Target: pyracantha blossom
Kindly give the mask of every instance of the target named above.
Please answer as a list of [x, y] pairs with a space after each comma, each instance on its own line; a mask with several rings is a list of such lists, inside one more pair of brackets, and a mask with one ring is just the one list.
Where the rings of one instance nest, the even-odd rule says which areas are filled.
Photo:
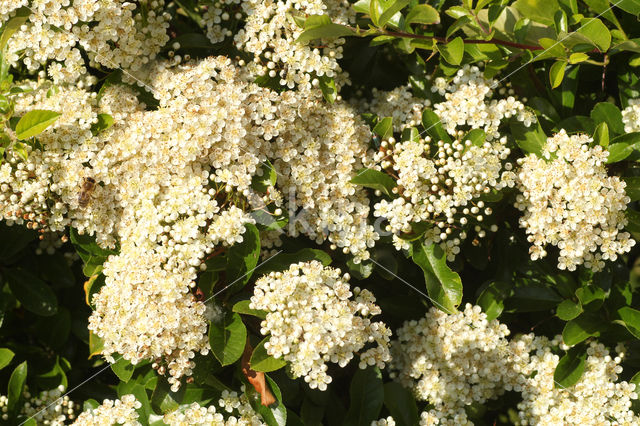
[[[368, 317], [380, 314], [381, 310], [375, 303], [375, 298], [371, 292], [355, 287], [352, 292], [348, 283], [350, 275], [341, 273], [340, 269], [325, 267], [318, 261], [295, 263], [283, 272], [273, 272], [259, 279], [256, 283], [249, 307], [267, 312], [266, 318], [261, 324], [261, 334], [270, 336], [265, 346], [268, 354], [276, 358], [281, 358], [291, 363], [291, 371], [295, 377], [303, 376], [311, 388], [325, 389], [332, 379], [326, 372], [328, 362], [336, 363], [343, 367], [359, 352], [361, 369], [374, 364], [382, 369], [390, 359], [388, 344], [391, 332], [384, 323], [371, 321]], [[374, 341], [377, 346], [366, 349], [365, 345]]]
[[587, 135], [569, 135], [563, 130], [548, 139], [542, 150], [543, 159], [533, 154], [519, 160], [518, 187], [522, 194], [518, 196], [516, 206], [524, 213], [520, 220], [520, 225], [527, 230], [528, 240], [532, 245], [530, 249], [531, 259], [535, 260], [547, 256], [545, 245], [550, 244], [559, 247], [558, 268], [572, 270], [582, 264], [594, 271], [600, 271], [608, 260], [615, 261], [619, 255], [628, 252], [635, 244], [629, 233], [621, 231], [627, 223], [625, 211], [630, 199], [625, 192], [626, 183], [616, 176], [608, 176], [605, 163], [609, 153], [600, 146], [588, 147], [593, 140]]

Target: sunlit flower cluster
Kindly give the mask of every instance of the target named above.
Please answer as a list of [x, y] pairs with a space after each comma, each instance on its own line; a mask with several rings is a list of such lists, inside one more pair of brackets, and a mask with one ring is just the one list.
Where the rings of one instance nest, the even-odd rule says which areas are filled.
[[[383, 368], [390, 359], [388, 345], [391, 332], [383, 322], [372, 322], [368, 317], [380, 314], [381, 310], [375, 303], [373, 293], [355, 287], [352, 292], [348, 283], [349, 274], [342, 275], [339, 269], [325, 267], [318, 261], [293, 264], [286, 272], [273, 272], [257, 281], [250, 305], [252, 309], [259, 309], [269, 312], [261, 325], [261, 333], [270, 337], [265, 346], [268, 354], [290, 362], [292, 372], [295, 377], [303, 376], [311, 388], [325, 389], [332, 379], [326, 372], [328, 362], [336, 363], [343, 367], [359, 352], [361, 369], [373, 364]], [[362, 350], [370, 342], [377, 346]]]
[[165, 424], [172, 426], [181, 426], [185, 425], [194, 426], [229, 426], [236, 425], [259, 426], [264, 424], [259, 414], [255, 412], [244, 393], [239, 395], [235, 392], [223, 391], [222, 397], [218, 402], [217, 407], [214, 403], [205, 407], [195, 402], [186, 407], [165, 414], [162, 419]]
[[522, 401], [517, 405], [521, 425], [635, 425], [640, 420], [631, 409], [631, 402], [637, 398], [634, 385], [617, 379], [623, 370], [620, 365], [624, 352], [613, 358], [602, 344], [593, 341], [588, 347], [584, 373], [574, 385], [564, 389], [555, 382], [554, 375], [561, 355], [570, 348], [563, 344], [561, 335], [551, 339], [531, 334], [518, 336], [508, 342], [509, 329], [495, 320], [489, 322], [478, 306], [467, 305], [464, 311], [449, 315], [433, 308], [420, 321], [408, 321], [397, 331], [398, 339], [392, 343], [393, 360], [391, 366], [398, 381], [412, 390], [418, 399], [427, 402], [432, 406], [421, 414], [420, 424], [425, 426], [438, 425], [471, 425], [464, 408], [473, 403], [483, 404], [502, 395], [506, 391], [514, 391], [522, 394]]
[[533, 244], [530, 249], [531, 258], [535, 260], [547, 256], [545, 246], [549, 244], [559, 247], [558, 267], [562, 269], [575, 270], [581, 263], [595, 271], [602, 270], [605, 260], [616, 260], [618, 255], [629, 251], [635, 244], [629, 233], [621, 231], [627, 223], [624, 212], [630, 199], [625, 192], [626, 183], [616, 176], [608, 176], [605, 163], [609, 153], [600, 146], [588, 147], [593, 140], [585, 135], [569, 135], [563, 130], [549, 138], [543, 148], [544, 159], [532, 154], [518, 161], [521, 165], [518, 177], [518, 186], [522, 194], [518, 196], [516, 206], [525, 213], [520, 220], [528, 235], [528, 241]]
[[628, 107], [622, 110], [622, 120], [624, 125], [624, 129], [626, 133], [636, 132], [640, 131], [640, 98], [636, 99], [630, 99]]
[[87, 410], [81, 413], [72, 425], [81, 426], [112, 425], [116, 424], [126, 426], [140, 426], [143, 424], [138, 421], [139, 414], [135, 411], [143, 405], [137, 400], [133, 394], [128, 394], [123, 396], [119, 399], [113, 400], [105, 399], [101, 405], [93, 409]]
[[420, 126], [423, 109], [431, 105], [431, 100], [420, 98], [413, 95], [410, 90], [410, 86], [406, 85], [400, 86], [390, 91], [382, 91], [375, 88], [372, 91], [372, 99], [362, 104], [362, 111], [375, 114], [380, 117], [391, 117], [393, 121], [393, 127], [395, 132], [399, 132], [408, 127]]
[[[569, 388], [563, 389], [554, 381], [554, 373], [560, 357], [557, 353], [557, 348], [568, 349], [562, 342], [560, 335], [552, 340], [543, 337], [535, 337], [531, 334], [515, 339], [512, 343], [513, 353], [525, 351], [528, 355], [520, 359], [521, 374], [518, 386], [522, 395], [522, 402], [518, 404], [519, 416], [523, 425], [553, 425], [564, 424], [587, 425], [639, 425], [640, 419], [631, 409], [631, 403], [638, 397], [635, 391], [635, 385], [624, 381], [618, 382], [619, 374], [623, 371], [620, 365], [624, 352], [612, 358], [608, 350], [601, 343], [591, 342], [586, 350], [587, 354], [584, 372], [578, 382]], [[527, 359], [527, 364], [522, 363]]]
[[391, 365], [392, 370], [397, 371], [397, 379], [404, 385], [411, 388], [419, 399], [433, 404], [432, 415], [440, 418], [441, 423], [449, 419], [453, 422], [447, 424], [465, 424], [464, 407], [473, 403], [482, 404], [501, 395], [513, 380], [514, 371], [505, 367], [508, 354], [508, 342], [506, 338], [509, 334], [507, 327], [496, 320], [489, 322], [479, 306], [466, 305], [464, 311], [449, 315], [435, 308], [431, 309], [423, 319], [406, 323], [397, 332], [398, 340], [393, 342], [392, 349], [393, 359]]
[[511, 96], [501, 100], [491, 99], [496, 82], [492, 80], [486, 80], [478, 67], [466, 65], [457, 72], [451, 82], [447, 82], [441, 77], [437, 78], [432, 90], [437, 91], [445, 97], [445, 101], [435, 104], [434, 108], [447, 132], [452, 135], [456, 135], [460, 126], [466, 126], [483, 129], [487, 135], [488, 140], [501, 137], [498, 129], [501, 123], [505, 118], [514, 117], [528, 126], [535, 121], [535, 115], [526, 109], [524, 104]]
[[[348, 82], [348, 77], [342, 71], [337, 61], [342, 57], [343, 38], [322, 40], [321, 42], [301, 43], [295, 42], [304, 29], [295, 21], [294, 16], [303, 19], [311, 15], [329, 14], [334, 22], [345, 23], [355, 18], [355, 13], [351, 8], [349, 2], [342, 0], [291, 0], [281, 1], [243, 0], [241, 6], [247, 17], [244, 27], [237, 32], [234, 39], [239, 48], [254, 55], [254, 60], [247, 64], [248, 69], [255, 74], [275, 79], [281, 85], [291, 88], [295, 87], [308, 89], [319, 84], [316, 77], [335, 77], [338, 88]], [[213, 36], [212, 41], [220, 37]]]
[[9, 4], [0, 6], [0, 25], [9, 18], [11, 10], [26, 5], [27, 20], [11, 38], [7, 60], [14, 66], [20, 61], [31, 70], [35, 70], [51, 61], [47, 70], [51, 78], [57, 83], [65, 81], [75, 81], [86, 72], [86, 65], [82, 56], [83, 51], [89, 58], [91, 66], [104, 66], [108, 68], [123, 68], [135, 71], [155, 56], [170, 38], [166, 33], [170, 16], [164, 12], [164, 0], [156, 0], [147, 4], [143, 11], [133, 3], [122, 0], [109, 1], [89, 0], [52, 0], [32, 2], [9, 0]]

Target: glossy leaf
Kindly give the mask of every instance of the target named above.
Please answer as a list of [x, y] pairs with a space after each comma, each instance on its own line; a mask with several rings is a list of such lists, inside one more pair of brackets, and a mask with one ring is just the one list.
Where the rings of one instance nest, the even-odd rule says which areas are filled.
[[260, 252], [260, 241], [259, 232], [253, 224], [248, 223], [244, 225], [246, 229], [241, 243], [237, 243], [229, 248], [227, 255], [227, 269], [226, 267], [228, 285], [232, 286], [227, 291], [232, 293], [243, 287], [250, 279], [258, 263]]
[[555, 387], [561, 389], [569, 388], [576, 384], [579, 381], [583, 374], [585, 369], [585, 363], [587, 354], [585, 348], [581, 347], [573, 347], [567, 351], [567, 352], [559, 361], [554, 373], [554, 379]]
[[600, 19], [594, 18], [586, 18], [581, 21], [581, 26], [576, 32], [584, 36], [596, 47], [602, 52], [606, 52], [611, 44], [611, 35], [608, 28], [604, 25]]
[[411, 8], [405, 19], [405, 22], [407, 25], [412, 24], [420, 24], [427, 25], [436, 24], [440, 22], [440, 18], [439, 14], [437, 10], [431, 6], [427, 4], [419, 4]]
[[392, 1], [388, 7], [385, 7], [384, 12], [381, 13], [378, 20], [378, 25], [383, 28], [391, 18], [402, 9], [409, 4], [409, 0], [396, 0]]
[[39, 134], [56, 121], [60, 117], [61, 113], [45, 110], [31, 110], [21, 117], [16, 126], [15, 132], [18, 139], [24, 140]]
[[441, 140], [445, 142], [451, 142], [451, 138], [447, 132], [443, 128], [440, 117], [436, 113], [430, 109], [426, 108], [423, 112], [422, 117], [422, 124], [425, 130], [424, 131], [430, 136], [433, 141], [437, 142]]
[[533, 153], [542, 158], [542, 149], [546, 143], [547, 137], [539, 123], [540, 122], [533, 123], [528, 127], [521, 122], [516, 120], [511, 120], [510, 125], [511, 131], [517, 145], [526, 153]]
[[392, 191], [396, 184], [395, 180], [385, 173], [384, 172], [372, 169], [364, 169], [357, 171], [355, 177], [351, 178], [351, 183], [381, 191], [384, 194], [390, 197], [394, 195]]
[[269, 372], [277, 370], [283, 367], [288, 363], [281, 358], [275, 358], [267, 353], [265, 346], [264, 348], [265, 343], [269, 341], [269, 337], [264, 338], [254, 349], [250, 359], [250, 365], [252, 370], [264, 372]]
[[381, 138], [386, 139], [390, 138], [393, 134], [393, 122], [391, 117], [385, 117], [378, 122], [373, 129], [373, 132]]
[[618, 310], [618, 314], [629, 332], [638, 339], [640, 339], [640, 311], [627, 306]]
[[299, 43], [305, 43], [315, 39], [326, 38], [334, 38], [355, 35], [354, 31], [342, 25], [338, 24], [332, 23], [328, 15], [312, 15], [306, 19], [304, 26], [304, 30], [296, 41]]
[[350, 391], [350, 405], [344, 422], [345, 426], [370, 426], [371, 422], [378, 418], [384, 402], [384, 390], [381, 373], [379, 369], [375, 367], [369, 367], [363, 370], [358, 369], [355, 373], [351, 382]]
[[562, 82], [567, 64], [567, 62], [563, 61], [557, 61], [550, 67], [549, 78], [552, 89], [558, 87]]
[[114, 357], [117, 361], [111, 365], [111, 369], [118, 377], [121, 381], [127, 383], [131, 378], [135, 369], [135, 365], [133, 364], [119, 355]]
[[18, 408], [18, 404], [22, 396], [23, 391], [27, 376], [27, 361], [24, 361], [14, 369], [9, 379], [7, 393], [8, 403], [7, 403], [9, 412], [12, 412]]
[[232, 311], [241, 314], [254, 316], [262, 319], [266, 319], [267, 312], [260, 310], [252, 309], [249, 307], [250, 303], [250, 300], [242, 300], [233, 305]]
[[619, 108], [615, 105], [609, 102], [600, 102], [593, 108], [590, 115], [596, 124], [604, 122], [606, 123], [610, 131], [615, 134], [621, 134], [625, 133], [624, 129], [624, 125], [622, 121], [622, 114]]
[[0, 369], [2, 369], [9, 365], [14, 356], [14, 352], [7, 348], [0, 348]]
[[572, 320], [582, 313], [583, 311], [581, 303], [568, 299], [566, 299], [557, 306], [556, 314], [561, 320], [568, 321]]
[[452, 65], [460, 65], [463, 57], [464, 51], [464, 43], [461, 37], [457, 37], [449, 42], [437, 44], [437, 48], [440, 53], [446, 62]]
[[223, 317], [220, 322], [210, 322], [209, 329], [209, 340], [212, 352], [219, 361], [224, 366], [232, 364], [241, 357], [245, 347], [247, 336], [247, 331], [239, 314], [235, 313], [229, 313]]
[[601, 327], [601, 323], [598, 319], [586, 314], [583, 314], [578, 317], [566, 323], [562, 333], [564, 343], [569, 346], [573, 346], [592, 336], [599, 336]]
[[423, 271], [428, 294], [435, 306], [448, 313], [452, 313], [457, 311], [457, 306], [461, 303], [462, 297], [462, 285], [460, 277], [448, 267], [445, 254], [438, 244], [432, 244], [428, 246], [424, 246], [421, 241], [415, 241], [412, 246], [413, 250], [412, 257], [414, 261]]

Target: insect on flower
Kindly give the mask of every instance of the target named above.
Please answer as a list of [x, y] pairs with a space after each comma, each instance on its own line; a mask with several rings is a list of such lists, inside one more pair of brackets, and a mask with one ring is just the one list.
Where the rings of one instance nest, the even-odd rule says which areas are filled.
[[91, 199], [92, 194], [96, 186], [96, 182], [94, 178], [90, 177], [84, 177], [79, 194], [78, 199], [78, 204], [83, 208], [87, 206]]

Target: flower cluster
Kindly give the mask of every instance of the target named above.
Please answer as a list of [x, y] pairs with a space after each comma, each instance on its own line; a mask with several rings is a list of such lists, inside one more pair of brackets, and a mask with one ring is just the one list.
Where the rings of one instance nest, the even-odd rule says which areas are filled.
[[502, 120], [510, 117], [514, 117], [528, 126], [535, 121], [535, 115], [526, 109], [523, 103], [510, 96], [505, 99], [495, 100], [497, 99], [488, 100], [493, 94], [493, 90], [498, 84], [494, 81], [485, 79], [478, 67], [466, 65], [459, 70], [454, 78], [448, 83], [441, 77], [437, 78], [431, 91], [437, 91], [445, 97], [445, 101], [434, 105], [434, 108], [447, 132], [452, 135], [456, 135], [460, 126], [466, 125], [474, 129], [479, 128], [484, 130], [489, 140], [501, 137], [498, 129]]
[[521, 165], [518, 177], [518, 186], [522, 194], [518, 196], [516, 206], [525, 213], [520, 220], [521, 226], [525, 228], [531, 243], [530, 253], [533, 260], [547, 256], [545, 246], [550, 243], [560, 249], [558, 264], [559, 269], [575, 270], [581, 263], [595, 271], [602, 270], [605, 260], [615, 260], [618, 255], [629, 251], [635, 244], [629, 233], [621, 231], [627, 223], [624, 212], [630, 199], [625, 192], [625, 182], [614, 176], [608, 176], [605, 165], [609, 153], [600, 146], [588, 147], [593, 140], [585, 135], [569, 135], [563, 130], [549, 138], [543, 148], [544, 159], [532, 154], [518, 161]]
[[[241, 3], [243, 11], [247, 17], [244, 27], [236, 33], [234, 39], [239, 48], [254, 55], [254, 60], [246, 65], [253, 74], [277, 79], [280, 85], [290, 88], [296, 87], [309, 89], [318, 85], [317, 77], [334, 77], [338, 88], [349, 81], [342, 71], [337, 61], [342, 57], [343, 38], [322, 40], [322, 46], [295, 42], [303, 30], [295, 21], [293, 15], [300, 17], [328, 14], [334, 22], [345, 23], [355, 19], [355, 13], [351, 8], [349, 2], [338, 0], [293, 0], [279, 1], [245, 0]], [[212, 41], [218, 38], [214, 36]]]
[[9, 0], [9, 5], [0, 6], [0, 25], [21, 7], [26, 6], [29, 13], [27, 20], [11, 38], [7, 58], [10, 64], [15, 66], [20, 60], [30, 70], [35, 70], [53, 60], [48, 66], [49, 76], [57, 83], [65, 81], [75, 81], [86, 72], [86, 65], [82, 56], [82, 51], [86, 53], [90, 60], [89, 65], [96, 67], [101, 65], [110, 68], [123, 68], [135, 71], [155, 57], [162, 47], [170, 39], [166, 33], [170, 16], [164, 11], [164, 0], [153, 1], [143, 10], [137, 8], [135, 4], [121, 0], [112, 1], [86, 0], [78, 1], [52, 0], [29, 3], [21, 0]]
[[[171, 426], [195, 425], [202, 426], [230, 426], [235, 425], [260, 426], [264, 424], [259, 414], [255, 412], [244, 393], [239, 395], [235, 392], [230, 392], [225, 390], [222, 394], [222, 398], [218, 402], [218, 412], [214, 403], [206, 407], [202, 406], [195, 402], [186, 407], [165, 414], [163, 418], [164, 423]], [[236, 415], [223, 415], [223, 411]]]
[[640, 420], [631, 409], [631, 401], [637, 399], [635, 385], [622, 381], [618, 382], [618, 376], [622, 371], [621, 363], [623, 352], [613, 358], [602, 344], [593, 341], [588, 348], [584, 374], [574, 386], [564, 389], [555, 382], [554, 374], [560, 358], [558, 351], [570, 349], [562, 343], [561, 335], [551, 339], [530, 334], [518, 336], [509, 342], [506, 338], [509, 334], [507, 327], [495, 320], [489, 322], [478, 306], [467, 305], [464, 311], [449, 315], [433, 308], [420, 321], [408, 321], [398, 331], [398, 340], [392, 343], [393, 360], [391, 364], [399, 382], [413, 390], [418, 399], [426, 401], [433, 406], [421, 415], [420, 425], [471, 425], [464, 408], [473, 403], [482, 404], [501, 395], [506, 391], [521, 392], [522, 402], [518, 404], [520, 424], [554, 425], [563, 424], [587, 424], [592, 425], [637, 424]]
[[465, 424], [464, 407], [475, 402], [482, 404], [501, 395], [513, 380], [515, 373], [510, 369], [504, 367], [508, 352], [508, 328], [496, 320], [489, 322], [479, 306], [472, 306], [467, 304], [464, 311], [449, 315], [432, 307], [425, 317], [417, 321], [406, 322], [397, 332], [398, 340], [393, 342], [392, 349], [393, 359], [390, 367], [397, 372], [397, 378], [403, 385], [412, 388], [417, 397], [434, 405], [431, 415], [444, 419], [455, 419], [455, 424]]
[[624, 352], [612, 358], [607, 349], [601, 343], [591, 342], [586, 352], [585, 370], [577, 384], [564, 390], [555, 383], [554, 373], [560, 357], [554, 353], [554, 348], [569, 349], [561, 343], [560, 335], [551, 340], [544, 337], [535, 337], [531, 334], [512, 341], [513, 353], [529, 353], [520, 359], [521, 372], [520, 387], [523, 400], [518, 404], [519, 414], [522, 424], [541, 425], [571, 424], [582, 425], [631, 425], [640, 423], [640, 418], [631, 411], [631, 402], [639, 397], [635, 391], [635, 385], [624, 381], [616, 382], [622, 370], [620, 365]]
[[414, 96], [410, 90], [410, 86], [404, 85], [387, 92], [379, 90], [375, 88], [372, 91], [372, 100], [363, 103], [360, 109], [364, 112], [373, 113], [380, 117], [391, 117], [393, 121], [393, 127], [395, 132], [400, 132], [407, 127], [418, 126], [421, 122], [422, 113], [424, 108], [431, 106], [431, 101]]
[[[407, 249], [410, 243], [401, 237], [412, 232], [412, 224], [425, 223], [428, 227], [423, 237], [426, 244], [438, 243], [451, 261], [460, 250], [459, 244], [467, 237], [467, 224], [475, 222], [474, 229], [479, 238], [487, 234], [481, 222], [493, 211], [480, 198], [494, 190], [514, 185], [515, 176], [512, 164], [506, 161], [511, 152], [507, 145], [507, 138], [497, 133], [501, 120], [513, 115], [528, 126], [533, 118], [523, 108], [521, 103], [512, 99], [485, 101], [491, 94], [490, 86], [495, 83], [482, 78], [477, 67], [465, 67], [457, 73], [450, 85], [444, 85], [441, 89], [447, 100], [434, 106], [439, 119], [456, 138], [452, 141], [436, 140], [418, 137], [399, 142], [392, 138], [383, 142], [374, 159], [382, 169], [396, 177], [397, 186], [393, 191], [399, 196], [391, 200], [383, 199], [374, 205], [374, 215], [387, 220], [386, 231], [393, 233], [394, 245], [399, 249]], [[464, 125], [484, 131], [473, 137], [456, 127]], [[497, 230], [495, 225], [488, 230]]]
[[72, 425], [79, 426], [110, 425], [116, 424], [126, 426], [142, 426], [138, 420], [139, 414], [135, 411], [143, 405], [137, 400], [133, 394], [128, 394], [123, 396], [119, 399], [113, 400], [105, 399], [101, 405], [93, 409], [90, 409], [81, 413]]
[[332, 379], [326, 372], [328, 362], [337, 363], [343, 367], [371, 341], [378, 345], [360, 352], [360, 367], [365, 368], [369, 365], [376, 365], [381, 368], [390, 360], [388, 345], [391, 332], [383, 322], [372, 322], [368, 317], [381, 313], [371, 292], [355, 287], [352, 292], [348, 283], [349, 274], [342, 275], [339, 269], [325, 267], [318, 261], [295, 263], [285, 272], [273, 272], [257, 280], [250, 307], [269, 312], [261, 325], [261, 333], [270, 337], [265, 346], [268, 354], [276, 358], [282, 358], [291, 363], [292, 374], [296, 377], [303, 376], [311, 388], [325, 389]]
[[[68, 396], [64, 395], [66, 387], [62, 385], [54, 389], [42, 391], [38, 396], [32, 396], [26, 387], [23, 396], [26, 401], [20, 411], [25, 417], [35, 420], [37, 424], [56, 426], [63, 426], [74, 419], [79, 406], [72, 401]], [[0, 395], [0, 409], [2, 420], [8, 420], [8, 399], [5, 395]]]
[[640, 98], [636, 99], [629, 99], [629, 106], [625, 108], [622, 112], [622, 120], [624, 125], [624, 129], [626, 133], [636, 132], [640, 131]]

